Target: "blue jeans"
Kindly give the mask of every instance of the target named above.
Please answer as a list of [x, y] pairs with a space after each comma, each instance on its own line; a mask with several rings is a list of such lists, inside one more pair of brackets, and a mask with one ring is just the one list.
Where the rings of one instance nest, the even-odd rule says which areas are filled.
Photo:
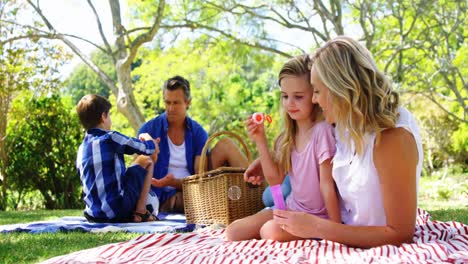
[[[266, 207], [273, 207], [274, 205], [274, 203], [270, 189], [270, 186], [268, 186], [264, 191], [262, 197], [263, 202]], [[284, 200], [286, 200], [287, 196], [290, 194], [291, 190], [290, 178], [289, 175], [286, 175], [286, 176], [282, 184], [281, 183], [281, 188]]]

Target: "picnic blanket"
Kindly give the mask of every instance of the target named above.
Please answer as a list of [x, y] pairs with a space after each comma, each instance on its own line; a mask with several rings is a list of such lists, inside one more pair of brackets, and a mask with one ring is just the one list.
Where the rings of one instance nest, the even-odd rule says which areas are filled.
[[137, 223], [91, 223], [87, 221], [85, 217], [72, 217], [70, 216], [52, 220], [18, 224], [4, 225], [0, 226], [0, 233], [17, 232], [42, 233], [47, 232], [70, 231], [97, 232], [116, 232], [121, 231], [138, 233], [171, 232], [190, 232], [194, 230], [195, 225], [187, 225], [185, 215], [181, 214], [166, 214], [160, 213], [158, 217], [160, 221]]
[[190, 233], [158, 234], [146, 234], [126, 242], [115, 243], [52, 258], [42, 263], [364, 263], [468, 263], [468, 226], [457, 222], [445, 222], [431, 221], [429, 214], [422, 209], [418, 209], [417, 225], [413, 239], [414, 243], [404, 244], [399, 247], [388, 245], [366, 249], [353, 248], [327, 240], [300, 240], [282, 243], [269, 240], [253, 240], [237, 242], [228, 242], [223, 239], [224, 229], [217, 229], [203, 228]]

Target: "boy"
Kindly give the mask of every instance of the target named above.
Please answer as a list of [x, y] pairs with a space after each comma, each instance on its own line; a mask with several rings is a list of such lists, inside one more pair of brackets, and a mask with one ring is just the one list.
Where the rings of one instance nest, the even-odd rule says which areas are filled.
[[[109, 101], [102, 96], [91, 94], [83, 97], [78, 103], [76, 109], [81, 123], [86, 131], [84, 139], [78, 150], [77, 159], [77, 167], [83, 187], [83, 198], [86, 206], [84, 212], [85, 217], [91, 222], [144, 222], [157, 220], [146, 208], [146, 203], [153, 173], [154, 164], [157, 160], [159, 139], [154, 139], [148, 134], [141, 134], [140, 139], [128, 137], [116, 131], [111, 131], [111, 120], [109, 112], [111, 105]], [[146, 155], [137, 157], [132, 165], [126, 170], [123, 154], [136, 154]]]

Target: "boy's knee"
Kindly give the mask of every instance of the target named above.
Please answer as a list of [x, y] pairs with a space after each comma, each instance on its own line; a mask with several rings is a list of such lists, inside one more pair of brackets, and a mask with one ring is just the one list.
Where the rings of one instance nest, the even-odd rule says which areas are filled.
[[233, 141], [229, 138], [225, 137], [221, 139], [220, 139], [216, 145], [215, 148], [220, 151], [228, 151], [232, 149], [232, 147], [235, 147], [235, 145]]
[[140, 155], [135, 159], [134, 164], [135, 164], [139, 165], [144, 168], [147, 169], [153, 162], [151, 158], [148, 156]]

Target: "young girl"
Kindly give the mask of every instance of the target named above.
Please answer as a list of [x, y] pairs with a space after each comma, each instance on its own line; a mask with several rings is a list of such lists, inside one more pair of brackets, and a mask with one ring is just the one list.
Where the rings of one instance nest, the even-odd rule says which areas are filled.
[[[281, 98], [285, 123], [282, 131], [278, 138], [274, 158], [269, 151], [263, 124], [256, 124], [251, 120], [247, 121], [247, 129], [250, 137], [256, 144], [260, 157], [249, 167], [256, 168], [261, 164], [264, 176], [271, 186], [282, 183], [286, 173], [289, 172], [292, 191], [285, 202], [288, 210], [304, 212], [337, 222], [341, 222], [338, 200], [333, 179], [331, 173], [331, 160], [335, 151], [335, 141], [333, 133], [333, 128], [324, 121], [318, 105], [312, 104], [313, 89], [310, 84], [310, 70], [308, 66], [309, 59], [308, 55], [300, 55], [286, 62], [279, 74], [279, 84], [281, 88]], [[271, 239], [279, 241], [287, 241], [301, 239], [299, 236], [288, 233], [272, 220], [273, 214], [271, 209], [266, 209], [254, 215], [233, 222], [226, 228], [226, 238], [230, 241], [252, 239]], [[245, 175], [247, 181], [253, 183], [259, 183], [259, 176], [249, 168]]]

